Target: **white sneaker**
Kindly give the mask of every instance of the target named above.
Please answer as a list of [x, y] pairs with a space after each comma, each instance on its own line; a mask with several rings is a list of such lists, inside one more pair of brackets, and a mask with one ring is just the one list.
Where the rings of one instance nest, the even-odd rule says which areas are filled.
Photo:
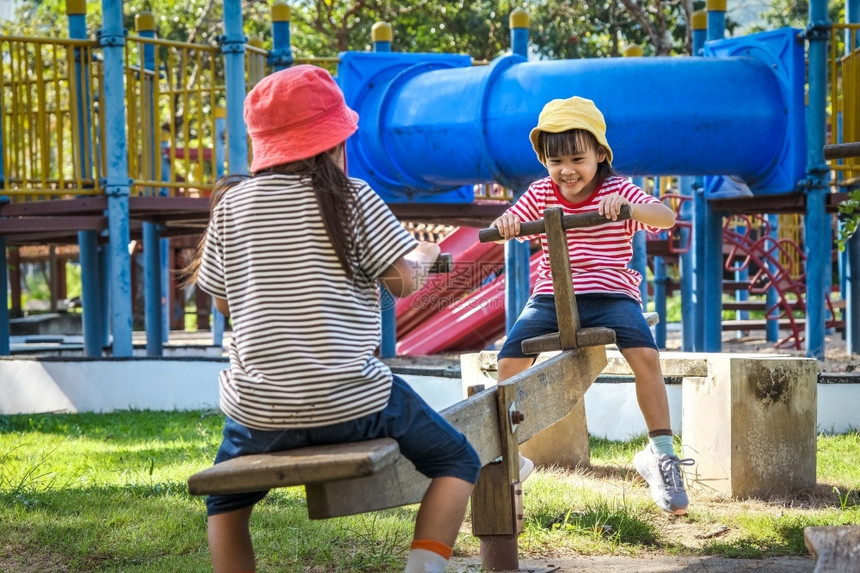
[[520, 482], [524, 482], [531, 474], [533, 471], [535, 466], [532, 460], [523, 456], [522, 454], [519, 454], [519, 474]]
[[682, 459], [664, 454], [658, 457], [648, 444], [645, 449], [636, 454], [633, 460], [634, 466], [650, 487], [652, 498], [659, 507], [667, 512], [678, 515], [686, 513], [688, 505], [688, 497], [684, 487], [680, 467], [694, 465], [694, 459]]

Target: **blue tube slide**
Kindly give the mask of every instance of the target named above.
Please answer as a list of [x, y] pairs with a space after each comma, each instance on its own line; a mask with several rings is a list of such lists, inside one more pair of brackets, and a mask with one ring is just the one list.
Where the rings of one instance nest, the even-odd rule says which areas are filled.
[[[418, 193], [428, 202], [452, 202], [450, 191], [477, 182], [495, 181], [517, 189], [546, 174], [531, 148], [528, 137], [542, 108], [549, 100], [577, 95], [594, 100], [607, 119], [607, 136], [615, 156], [614, 166], [619, 173], [630, 176], [659, 175], [729, 174], [741, 176], [756, 194], [792, 192], [803, 175], [803, 52], [795, 30], [787, 29], [731, 40], [730, 55], [699, 58], [676, 57], [616, 58], [527, 62], [522, 56], [506, 55], [485, 66], [472, 66], [467, 56], [349, 52], [342, 54], [338, 78], [350, 105], [360, 113], [360, 130], [347, 146], [351, 174], [366, 179], [389, 202], [414, 201]], [[471, 194], [463, 194], [462, 202], [471, 202]]]

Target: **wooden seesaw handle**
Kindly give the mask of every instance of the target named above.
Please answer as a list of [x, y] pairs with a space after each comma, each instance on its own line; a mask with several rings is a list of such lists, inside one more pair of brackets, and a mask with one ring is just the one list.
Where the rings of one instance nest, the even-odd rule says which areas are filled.
[[[564, 230], [576, 228], [595, 226], [611, 221], [596, 211], [587, 213], [566, 215], [562, 219], [562, 226]], [[520, 231], [517, 236], [529, 236], [545, 233], [545, 224], [543, 219], [534, 221], [521, 223]], [[494, 227], [479, 230], [479, 241], [483, 243], [502, 240], [502, 237], [498, 229]], [[631, 217], [630, 205], [622, 205], [620, 212], [616, 220], [625, 220]]]
[[440, 253], [436, 260], [429, 266], [428, 272], [436, 274], [447, 273], [451, 272], [453, 268], [453, 256], [449, 253]]
[[828, 160], [847, 158], [860, 157], [860, 142], [849, 142], [851, 143], [846, 143], [827, 145], [823, 147], [824, 158]]

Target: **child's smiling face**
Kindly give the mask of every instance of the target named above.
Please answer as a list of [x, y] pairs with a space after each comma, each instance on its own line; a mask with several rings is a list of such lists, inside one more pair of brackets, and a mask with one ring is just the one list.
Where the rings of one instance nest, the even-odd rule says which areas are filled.
[[591, 148], [584, 151], [569, 155], [546, 156], [545, 163], [550, 177], [555, 182], [564, 198], [571, 202], [576, 203], [585, 200], [594, 189], [595, 178], [597, 173], [599, 164], [606, 159], [606, 153], [602, 150]]

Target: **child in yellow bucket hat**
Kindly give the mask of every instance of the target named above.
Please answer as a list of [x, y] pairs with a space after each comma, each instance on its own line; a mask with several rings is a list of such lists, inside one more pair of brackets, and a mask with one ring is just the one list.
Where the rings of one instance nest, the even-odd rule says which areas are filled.
[[[571, 272], [582, 327], [608, 327], [616, 331], [616, 344], [634, 372], [638, 402], [649, 431], [649, 444], [634, 457], [634, 466], [649, 484], [653, 500], [665, 511], [676, 514], [686, 513], [688, 499], [681, 476], [681, 466], [693, 464], [693, 460], [677, 458], [674, 451], [668, 401], [656, 344], [642, 313], [639, 285], [642, 279], [639, 273], [627, 267], [632, 255], [633, 234], [641, 230], [657, 231], [675, 225], [674, 212], [625, 178], [615, 175], [611, 165], [613, 153], [606, 137], [606, 124], [602, 113], [591, 100], [576, 96], [568, 99], [556, 99], [546, 104], [530, 137], [535, 153], [550, 175], [533, 183], [516, 203], [492, 223], [506, 240], [516, 237], [522, 222], [542, 219], [545, 209], [561, 207], [564, 215], [597, 212], [606, 217], [606, 224], [594, 227], [567, 230]], [[522, 352], [521, 345], [524, 340], [558, 331], [547, 240], [544, 234], [541, 238], [542, 255], [532, 296], [511, 330], [498, 356], [499, 381], [506, 380], [530, 367], [535, 358]], [[629, 205], [632, 216], [627, 220], [617, 219], [623, 205]], [[533, 237], [518, 237], [525, 241]]]

